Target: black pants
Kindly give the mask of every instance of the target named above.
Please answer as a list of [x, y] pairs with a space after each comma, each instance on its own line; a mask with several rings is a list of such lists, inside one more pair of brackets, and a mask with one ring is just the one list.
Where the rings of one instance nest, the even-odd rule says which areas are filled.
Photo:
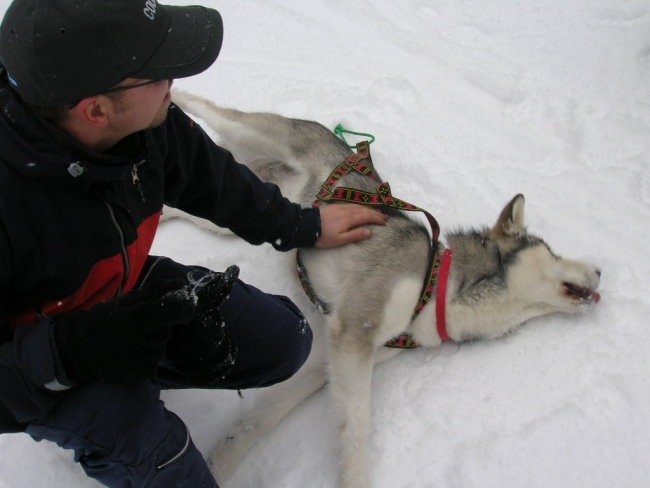
[[[115, 384], [103, 383], [76, 387], [70, 390], [63, 401], [45, 417], [28, 427], [27, 432], [37, 440], [51, 440], [63, 448], [75, 450], [75, 457], [89, 476], [112, 488], [154, 487], [159, 488], [213, 488], [217, 486], [203, 458], [193, 443], [186, 427], [179, 417], [165, 408], [160, 398], [160, 389], [208, 387], [186, 378], [167, 365], [162, 365], [159, 375], [154, 381], [132, 384]], [[210, 388], [239, 389], [268, 386], [289, 378], [300, 368], [309, 355], [312, 337], [311, 330], [301, 313], [288, 298], [264, 293], [238, 280], [221, 309], [228, 333], [238, 347], [235, 362], [228, 375]], [[173, 278], [196, 268], [181, 265], [163, 257], [142, 274], [144, 281]]]

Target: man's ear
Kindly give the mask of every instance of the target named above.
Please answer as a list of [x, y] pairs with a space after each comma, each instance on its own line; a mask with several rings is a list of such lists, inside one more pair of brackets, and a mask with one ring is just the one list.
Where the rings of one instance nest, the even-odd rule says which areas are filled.
[[109, 124], [110, 105], [110, 100], [106, 97], [99, 95], [82, 99], [79, 103], [72, 108], [71, 111], [78, 120], [94, 127], [101, 128], [105, 127]]

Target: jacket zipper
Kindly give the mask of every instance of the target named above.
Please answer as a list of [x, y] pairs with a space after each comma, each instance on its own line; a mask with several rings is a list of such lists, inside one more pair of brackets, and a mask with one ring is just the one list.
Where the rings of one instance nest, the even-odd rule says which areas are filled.
[[119, 287], [117, 295], [120, 295], [129, 277], [130, 271], [130, 264], [126, 248], [125, 242], [124, 233], [116, 218], [115, 213], [112, 207], [109, 202], [104, 201], [105, 204], [108, 210], [110, 218], [113, 224], [116, 229], [120, 239], [121, 254], [123, 262], [124, 270], [124, 276], [122, 282]]
[[[124, 268], [124, 276], [117, 293], [117, 296], [121, 294], [128, 280], [130, 273], [130, 263], [126, 247], [124, 233], [115, 215], [113, 208], [110, 203], [105, 201], [105, 204], [108, 210], [110, 218], [118, 234], [120, 241], [121, 254]], [[142, 202], [147, 202], [143, 191], [138, 173], [138, 167], [147, 161], [144, 159], [138, 163], [133, 164], [131, 171], [132, 182], [139, 194]]]

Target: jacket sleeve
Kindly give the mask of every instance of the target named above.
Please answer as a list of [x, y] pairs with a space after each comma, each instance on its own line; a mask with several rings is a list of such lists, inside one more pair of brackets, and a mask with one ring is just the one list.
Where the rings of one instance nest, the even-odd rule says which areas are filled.
[[252, 244], [270, 243], [279, 250], [313, 246], [320, 233], [320, 215], [317, 208], [303, 208], [285, 198], [277, 186], [263, 182], [245, 166], [236, 162], [231, 153], [216, 145], [201, 128], [177, 107], [173, 106], [169, 113], [168, 121], [156, 134], [165, 164], [165, 203], [199, 217], [207, 219], [219, 226], [226, 227]]
[[[63, 390], [67, 389], [56, 378], [64, 380], [52, 339], [53, 325], [49, 319], [44, 319], [36, 324], [19, 327], [13, 335], [4, 306], [0, 305], [0, 433], [22, 431], [27, 423], [43, 416], [60, 400]], [[11, 275], [8, 263], [10, 250], [7, 244], [6, 237], [0, 224], [0, 288], [3, 303], [7, 295], [7, 277]]]
[[37, 324], [19, 327], [11, 340], [0, 344], [0, 384], [2, 388], [2, 395], [0, 399], [0, 431], [22, 430], [22, 426], [43, 416], [60, 400], [62, 394], [68, 387], [62, 385], [57, 378], [58, 363], [52, 341], [52, 325], [49, 320], [43, 320]]

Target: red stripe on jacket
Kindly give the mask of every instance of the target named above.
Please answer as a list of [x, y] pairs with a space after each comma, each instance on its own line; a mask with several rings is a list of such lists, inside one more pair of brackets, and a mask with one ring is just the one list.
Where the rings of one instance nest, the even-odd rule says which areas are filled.
[[[137, 239], [126, 247], [129, 264], [129, 276], [125, 277], [126, 272], [122, 254], [118, 254], [99, 261], [92, 267], [87, 277], [80, 287], [74, 293], [67, 297], [55, 300], [51, 300], [37, 306], [41, 313], [50, 316], [77, 310], [86, 310], [99, 303], [107, 301], [117, 296], [121, 289], [122, 294], [126, 293], [134, 288], [139, 278], [150, 251], [159, 223], [162, 212], [160, 211], [142, 222], [137, 230]], [[18, 326], [37, 322], [39, 315], [38, 310], [33, 310], [11, 315], [10, 321], [14, 330]]]

